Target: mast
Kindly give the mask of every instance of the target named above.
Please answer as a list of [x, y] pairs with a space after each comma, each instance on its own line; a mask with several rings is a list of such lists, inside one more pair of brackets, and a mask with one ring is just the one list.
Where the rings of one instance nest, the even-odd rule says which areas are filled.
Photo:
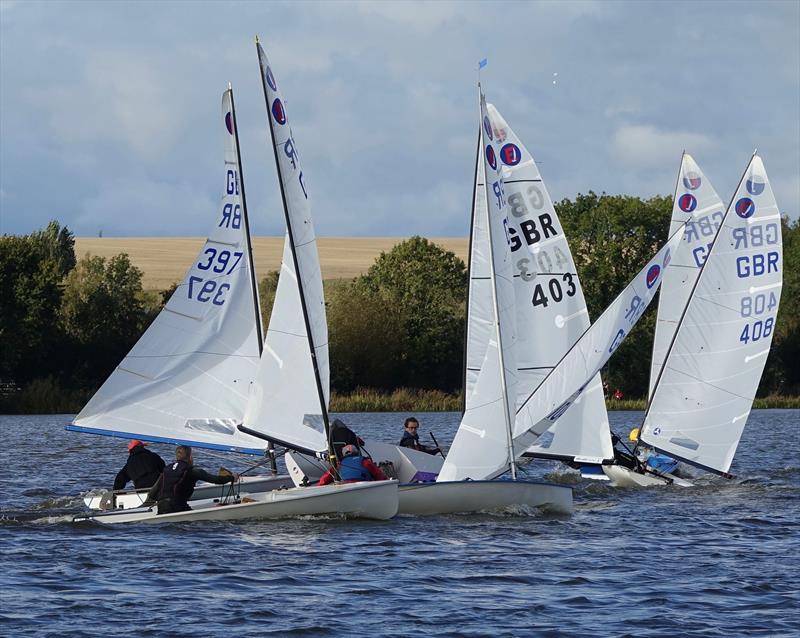
[[479, 163], [482, 159], [481, 154], [482, 138], [481, 125], [479, 124], [475, 168], [474, 174], [472, 204], [467, 264], [467, 285], [465, 327], [463, 351], [463, 359], [464, 371], [462, 387], [463, 394], [462, 399], [462, 417], [466, 409], [467, 378], [468, 366], [468, 361], [467, 357], [468, 351], [470, 320], [469, 322], [469, 311], [472, 268], [472, 259], [473, 237], [475, 222], [475, 204], [477, 192], [477, 184], [479, 173]]
[[[274, 126], [272, 119], [268, 116], [273, 152], [279, 179], [279, 183], [292, 256], [308, 342], [312, 364], [328, 449], [329, 458], [334, 459], [335, 455], [330, 436], [329, 418], [320, 376], [313, 336], [311, 329], [303, 286], [301, 273], [298, 262], [291, 221], [284, 186], [284, 177], [281, 170], [281, 166], [277, 150]], [[262, 56], [258, 54], [262, 87], [268, 114], [270, 110], [269, 98], [265, 78], [265, 70], [262, 64]], [[260, 43], [256, 36], [257, 53], [259, 53]]]
[[[739, 189], [749, 170], [757, 151], [754, 151], [736, 187], [730, 200], [724, 216], [720, 222], [718, 231], [714, 237], [689, 295], [689, 300], [684, 308], [664, 358], [664, 362], [654, 385], [652, 394], [649, 399], [640, 427], [640, 434], [634, 449], [634, 455], [641, 445], [643, 429], [652, 405], [652, 400], [655, 395], [664, 372], [666, 368], [666, 364], [672, 352], [692, 299], [703, 275], [706, 266], [713, 253], [715, 247], [730, 212]], [[689, 463], [701, 469], [721, 475], [727, 478], [733, 478], [730, 474], [712, 468], [706, 467], [699, 463], [680, 458], [680, 460]], [[651, 446], [666, 454], [676, 457], [674, 453], [661, 450], [655, 446]]]
[[[231, 102], [231, 111], [236, 147], [237, 163], [242, 203], [242, 214], [244, 222], [247, 251], [249, 266], [251, 287], [253, 296], [259, 358], [263, 352], [263, 326], [257, 284], [249, 223], [249, 216], [246, 201], [244, 179], [242, 165], [234, 98], [232, 87], [229, 82], [228, 88]], [[273, 473], [278, 474], [273, 442], [267, 441], [267, 452], [270, 459], [270, 468]]]
[[[505, 363], [503, 353], [503, 345], [496, 286], [496, 275], [494, 257], [489, 260], [491, 275], [490, 279], [491, 283], [493, 307], [495, 316], [495, 330], [498, 347], [498, 353], [500, 368], [500, 382], [503, 398], [508, 446], [508, 456], [512, 479], [517, 480], [517, 470], [513, 444], [513, 431], [509, 413], [510, 409], [505, 374]], [[487, 210], [487, 218], [491, 213], [491, 209], [488, 188], [484, 188]], [[485, 104], [485, 97], [482, 93], [480, 82], [478, 84], [481, 106], [481, 122], [483, 118], [483, 108]], [[490, 220], [487, 226], [490, 247], [493, 246], [492, 224]], [[488, 174], [484, 183], [488, 185]], [[500, 178], [502, 169], [497, 173]]]

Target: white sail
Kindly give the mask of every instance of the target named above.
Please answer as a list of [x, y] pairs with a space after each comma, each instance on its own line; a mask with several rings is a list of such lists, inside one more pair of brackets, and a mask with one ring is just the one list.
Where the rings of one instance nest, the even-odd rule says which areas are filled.
[[259, 322], [241, 181], [232, 93], [229, 89], [222, 96], [222, 121], [225, 143], [225, 192], [214, 228], [193, 265], [168, 302], [144, 334], [68, 428], [72, 430], [262, 454], [266, 446], [263, 441], [239, 432], [236, 426], [242, 419], [259, 359]]
[[781, 217], [761, 159], [754, 154], [723, 219], [717, 238], [708, 250], [689, 303], [680, 321], [650, 403], [641, 432], [641, 441], [674, 457], [712, 471], [727, 474], [749, 413], [770, 348], [782, 287], [782, 260]]
[[324, 426], [329, 398], [328, 338], [322, 279], [305, 178], [282, 98], [268, 60], [261, 46], [257, 44], [269, 120], [286, 215], [287, 235], [278, 287], [253, 394], [244, 419], [244, 426], [289, 446], [316, 452], [328, 449]]
[[[518, 399], [520, 403], [532, 393], [590, 325], [589, 315], [575, 265], [560, 221], [533, 157], [496, 108], [489, 103], [488, 110], [503, 171], [506, 196], [515, 288], [517, 337], [515, 352], [519, 380]], [[601, 378], [598, 372], [585, 392], [576, 402], [552, 427], [553, 435], [545, 446], [538, 445], [528, 451], [538, 455], [590, 459], [597, 462], [614, 458]]]
[[479, 478], [501, 466], [506, 470], [514, 461], [511, 451], [511, 434], [517, 395], [517, 372], [515, 360], [515, 299], [503, 180], [484, 98], [481, 94], [481, 120], [483, 124], [483, 162], [488, 188], [484, 189], [486, 207], [475, 207], [485, 215], [483, 222], [487, 230], [489, 252], [487, 257], [492, 306], [491, 331], [486, 337], [485, 355], [455, 438], [436, 481], [460, 480], [468, 477]]
[[654, 340], [648, 396], [651, 397], [668, 349], [673, 339], [678, 323], [686, 305], [710, 246], [716, 236], [725, 211], [724, 205], [709, 181], [691, 156], [684, 152], [675, 190], [670, 229], [670, 236], [685, 222], [686, 226], [682, 241], [663, 277], [659, 298]]

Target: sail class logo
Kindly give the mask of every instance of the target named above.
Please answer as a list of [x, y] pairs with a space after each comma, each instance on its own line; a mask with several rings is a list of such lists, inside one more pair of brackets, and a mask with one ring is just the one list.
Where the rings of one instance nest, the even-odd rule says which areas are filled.
[[225, 121], [226, 127], [229, 133], [229, 134], [233, 135], [233, 123], [232, 116], [231, 112], [227, 112], [225, 116]]
[[695, 190], [700, 187], [701, 183], [701, 179], [700, 175], [696, 172], [690, 170], [683, 178], [683, 183], [686, 189]]
[[764, 192], [765, 186], [765, 182], [763, 177], [755, 175], [751, 175], [749, 179], [746, 182], [746, 188], [748, 193], [752, 195], [759, 195]]
[[493, 170], [497, 170], [497, 165], [495, 153], [492, 145], [488, 145], [486, 148], [486, 157], [489, 164]]
[[491, 125], [488, 116], [484, 116], [483, 126], [487, 136], [491, 142], [493, 139], [493, 133]]
[[278, 98], [276, 98], [273, 103], [271, 109], [273, 116], [278, 123], [282, 125], [286, 124], [286, 116], [281, 100]]
[[692, 195], [688, 193], [681, 195], [678, 201], [679, 207], [682, 211], [687, 212], [691, 212], [696, 209], [697, 202], [696, 198]]
[[516, 166], [521, 160], [522, 155], [520, 150], [514, 143], [508, 143], [501, 148], [500, 155], [502, 162], [509, 166]]
[[744, 219], [752, 217], [756, 210], [754, 202], [750, 198], [744, 197], [736, 202], [735, 206], [735, 210], [738, 216]]
[[265, 73], [265, 77], [268, 84], [273, 91], [277, 91], [277, 86], [272, 72], [270, 67], [268, 66]]
[[646, 284], [648, 289], [652, 288], [655, 284], [659, 277], [661, 271], [661, 267], [657, 264], [653, 264], [649, 269], [646, 276]]

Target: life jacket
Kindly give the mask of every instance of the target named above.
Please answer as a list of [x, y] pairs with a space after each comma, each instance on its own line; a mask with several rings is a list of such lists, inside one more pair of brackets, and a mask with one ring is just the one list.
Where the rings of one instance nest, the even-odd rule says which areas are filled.
[[372, 480], [372, 476], [367, 469], [363, 467], [362, 462], [364, 458], [360, 456], [346, 456], [341, 461], [338, 470], [341, 481], [363, 481]]
[[165, 466], [163, 473], [162, 485], [159, 499], [170, 499], [175, 505], [186, 504], [193, 494], [195, 483], [189, 479], [189, 474], [192, 466], [185, 461], [181, 460]]

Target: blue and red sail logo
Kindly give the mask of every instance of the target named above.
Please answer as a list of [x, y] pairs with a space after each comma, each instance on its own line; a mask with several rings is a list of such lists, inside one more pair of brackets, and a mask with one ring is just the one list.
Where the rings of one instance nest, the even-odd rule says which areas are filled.
[[265, 73], [265, 77], [267, 82], [269, 86], [273, 91], [277, 91], [277, 86], [272, 72], [270, 67], [268, 66]]
[[754, 202], [749, 198], [745, 197], [738, 200], [735, 205], [735, 210], [738, 216], [744, 219], [752, 217], [755, 212], [756, 208]]
[[486, 148], [486, 158], [489, 164], [493, 170], [497, 170], [497, 163], [495, 153], [492, 145], [488, 145]]
[[489, 140], [492, 141], [493, 139], [493, 134], [491, 125], [488, 116], [485, 116], [484, 119], [483, 124], [485, 132]]
[[661, 270], [660, 266], [654, 263], [649, 269], [646, 276], [646, 284], [648, 289], [652, 288], [658, 280]]
[[685, 212], [691, 212], [695, 210], [697, 204], [697, 200], [692, 194], [686, 193], [679, 198], [678, 203], [680, 209]]
[[686, 189], [695, 190], [700, 187], [701, 183], [701, 178], [699, 174], [693, 171], [689, 171], [683, 178], [683, 183]]
[[516, 166], [521, 160], [522, 155], [520, 150], [514, 143], [508, 143], [501, 148], [500, 155], [502, 162], [509, 166]]
[[233, 127], [233, 123], [232, 114], [231, 112], [227, 112], [225, 116], [225, 121], [226, 127], [229, 133], [229, 134], [233, 135], [234, 132]]
[[762, 176], [752, 175], [746, 182], [746, 188], [748, 193], [752, 195], [759, 195], [764, 192], [765, 186], [765, 182]]
[[273, 102], [271, 110], [274, 118], [279, 124], [284, 125], [286, 122], [286, 115], [281, 101], [278, 97]]

